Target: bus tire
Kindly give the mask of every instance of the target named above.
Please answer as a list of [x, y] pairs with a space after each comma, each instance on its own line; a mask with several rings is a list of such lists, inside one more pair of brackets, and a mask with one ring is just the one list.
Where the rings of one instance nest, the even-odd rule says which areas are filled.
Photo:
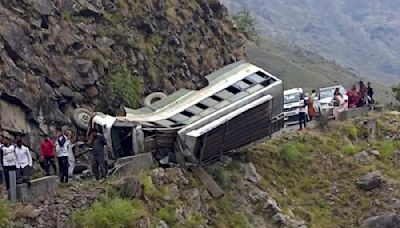
[[145, 98], [144, 103], [144, 104], [147, 108], [148, 107], [152, 104], [168, 96], [165, 93], [161, 92], [155, 92], [150, 94]]
[[76, 125], [81, 129], [83, 130], [87, 130], [88, 128], [89, 121], [92, 113], [87, 109], [83, 108], [76, 108], [73, 113], [73, 120]]

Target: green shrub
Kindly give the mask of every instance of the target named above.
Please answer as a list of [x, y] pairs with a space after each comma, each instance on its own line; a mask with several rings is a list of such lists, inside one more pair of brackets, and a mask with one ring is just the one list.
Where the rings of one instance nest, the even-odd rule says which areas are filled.
[[9, 226], [10, 218], [10, 212], [8, 208], [8, 206], [6, 202], [2, 200], [0, 200], [0, 227], [7, 227]]
[[295, 163], [296, 162], [305, 160], [307, 151], [308, 153], [312, 149], [308, 146], [302, 143], [286, 143], [282, 145], [280, 149], [279, 154], [280, 159], [289, 164]]
[[231, 179], [232, 174], [223, 167], [219, 166], [213, 166], [213, 167], [209, 169], [209, 173], [213, 176], [214, 180], [222, 187], [225, 188], [229, 187], [232, 182]]
[[392, 141], [388, 141], [389, 140], [385, 141], [380, 141], [378, 144], [378, 149], [380, 153], [381, 157], [381, 158], [385, 160], [390, 158], [396, 150], [396, 146], [394, 142]]
[[351, 144], [347, 145], [342, 149], [342, 150], [344, 154], [349, 155], [354, 155], [360, 151], [360, 148]]
[[219, 198], [216, 202], [216, 206], [218, 210], [218, 212], [216, 224], [217, 227], [222, 227], [243, 228], [247, 228], [252, 227], [245, 215], [244, 216], [241, 212], [237, 211], [237, 207], [233, 204], [233, 200], [231, 196], [225, 196], [221, 198]]
[[138, 97], [139, 97], [141, 89], [141, 82], [138, 76], [134, 75], [128, 68], [126, 64], [121, 64], [119, 65], [114, 65], [108, 75], [108, 79], [111, 90], [114, 96], [122, 98], [132, 107], [136, 107]]
[[249, 10], [242, 10], [233, 15], [233, 19], [235, 22], [239, 30], [240, 31], [246, 35], [246, 36], [249, 40], [258, 42], [259, 38], [258, 32], [257, 32], [255, 24], [256, 24], [255, 19], [250, 13]]
[[356, 125], [354, 124], [348, 124], [350, 125], [346, 125], [343, 129], [345, 135], [351, 139], [357, 139], [359, 131]]
[[74, 212], [73, 219], [77, 227], [90, 228], [117, 228], [130, 227], [134, 226], [136, 220], [146, 215], [146, 213], [142, 206], [138, 202], [134, 201], [125, 200], [118, 198], [105, 198], [101, 200], [94, 203], [92, 207], [87, 210], [82, 210], [75, 213]]
[[142, 175], [141, 178], [141, 182], [143, 185], [143, 191], [145, 195], [151, 195], [155, 192], [155, 188], [152, 181], [152, 177], [147, 175]]
[[188, 216], [187, 217], [185, 221], [185, 227], [192, 228], [199, 227], [199, 225], [203, 225], [205, 223], [204, 219], [200, 213], [195, 213]]
[[157, 217], [162, 220], [166, 222], [169, 226], [174, 226], [178, 221], [176, 217], [176, 205], [172, 204], [170, 204], [165, 207], [160, 209], [157, 213]]

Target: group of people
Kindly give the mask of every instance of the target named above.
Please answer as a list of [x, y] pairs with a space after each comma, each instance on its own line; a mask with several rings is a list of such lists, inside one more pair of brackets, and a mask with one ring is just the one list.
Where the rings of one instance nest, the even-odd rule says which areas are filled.
[[[350, 108], [362, 107], [365, 105], [374, 103], [373, 94], [374, 96], [374, 91], [372, 87], [370, 82], [368, 82], [366, 87], [363, 81], [360, 81], [358, 88], [354, 85], [346, 93], [348, 100], [345, 100], [344, 96], [340, 93], [340, 89], [338, 88], [335, 89], [332, 99], [333, 112], [333, 116], [337, 119], [340, 113]], [[311, 95], [302, 93], [300, 96], [299, 124], [299, 129], [301, 130], [306, 127], [307, 120], [311, 120], [316, 119], [317, 115], [314, 106], [314, 101], [317, 96], [317, 92], [314, 88]]]
[[47, 134], [44, 139], [40, 145], [40, 152], [42, 164], [43, 167], [47, 176], [51, 175], [50, 174], [51, 166], [54, 170], [55, 174], [57, 174], [57, 170], [55, 162], [55, 157], [57, 157], [59, 169], [60, 183], [68, 183], [68, 179], [73, 176], [73, 173], [75, 165], [75, 157], [73, 151], [73, 135], [71, 131], [68, 131], [64, 134], [61, 128], [56, 128], [56, 139], [54, 142]]
[[30, 151], [28, 147], [24, 146], [21, 139], [17, 139], [14, 144], [9, 137], [0, 136], [0, 147], [1, 165], [3, 172], [7, 191], [10, 187], [10, 172], [16, 172], [16, 178], [17, 182], [23, 182], [28, 184], [28, 187], [30, 187], [30, 173], [33, 160]]
[[368, 82], [366, 87], [363, 81], [361, 81], [360, 80], [358, 90], [356, 86], [357, 85], [353, 85], [349, 91], [347, 91], [348, 101], [348, 107], [350, 108], [361, 107], [367, 104], [371, 104], [374, 103], [373, 94], [374, 96], [374, 91], [372, 87], [370, 82]]
[[[44, 169], [46, 177], [51, 175], [51, 169], [53, 168], [55, 175], [59, 174], [60, 182], [63, 183], [68, 183], [69, 178], [73, 176], [75, 167], [75, 157], [73, 151], [73, 135], [71, 131], [67, 131], [64, 133], [61, 128], [57, 128], [54, 140], [47, 135], [45, 137], [40, 144], [40, 166]], [[29, 148], [25, 146], [20, 138], [14, 141], [11, 138], [11, 136], [6, 136], [0, 135], [0, 170], [4, 170], [0, 174], [0, 184], [2, 184], [3, 178], [7, 189], [9, 191], [12, 179], [10, 173], [15, 172], [15, 184], [26, 183], [30, 188], [31, 184], [31, 171], [33, 163], [33, 159]], [[91, 159], [92, 167], [92, 171], [96, 179], [98, 180], [106, 177], [107, 173], [106, 152], [105, 154], [106, 142], [104, 137], [100, 132], [93, 130], [89, 137], [92, 148]], [[56, 158], [58, 162], [58, 171], [55, 161]]]

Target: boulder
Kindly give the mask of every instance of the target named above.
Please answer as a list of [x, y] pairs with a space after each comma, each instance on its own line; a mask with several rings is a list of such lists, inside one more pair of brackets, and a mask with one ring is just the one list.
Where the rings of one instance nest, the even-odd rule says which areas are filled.
[[387, 213], [380, 215], [368, 218], [369, 219], [364, 220], [361, 226], [363, 228], [400, 228], [400, 215], [393, 213]]
[[380, 156], [380, 152], [377, 150], [373, 150], [369, 153], [377, 157], [378, 159]]
[[55, 6], [53, 2], [52, 1], [44, 0], [28, 0], [27, 2], [32, 5], [33, 9], [43, 16], [48, 16], [53, 14], [55, 9]]
[[262, 176], [258, 174], [255, 167], [253, 163], [248, 163], [243, 165], [245, 171], [245, 175], [244, 178], [249, 181], [253, 183], [257, 183], [262, 180]]
[[165, 221], [161, 220], [157, 226], [157, 228], [169, 228], [169, 227]]
[[134, 176], [129, 176], [113, 182], [109, 184], [117, 189], [120, 193], [122, 197], [129, 198], [134, 199], [132, 198], [137, 198], [142, 196], [143, 192], [142, 186], [138, 178]]
[[280, 213], [282, 211], [280, 207], [278, 206], [277, 202], [273, 199], [268, 199], [266, 203], [265, 204], [264, 209], [271, 213], [272, 214]]
[[29, 124], [27, 120], [25, 112], [18, 106], [16, 105], [0, 99], [0, 125], [1, 129], [6, 130], [12, 132], [24, 134], [28, 133], [30, 131]]
[[254, 189], [249, 192], [249, 198], [251, 203], [254, 203], [265, 202], [265, 201], [267, 198], [268, 194], [265, 192], [256, 187]]
[[113, 39], [106, 37], [101, 37], [96, 39], [95, 44], [98, 47], [96, 48], [102, 49], [109, 48], [116, 43], [115, 42]]
[[382, 183], [382, 177], [379, 171], [375, 171], [367, 174], [358, 178], [356, 182], [356, 185], [361, 189], [368, 191], [372, 190], [379, 187]]
[[368, 164], [372, 162], [378, 158], [379, 158], [380, 154], [379, 151], [375, 150], [374, 150], [370, 152], [364, 151], [363, 151], [354, 155], [354, 160], [359, 163], [362, 164]]
[[81, 16], [92, 17], [98, 17], [102, 15], [101, 9], [98, 8], [91, 4], [89, 1], [85, 0], [76, 0], [77, 4], [74, 4], [73, 7], [74, 13]]
[[272, 221], [275, 223], [281, 224], [285, 224], [286, 222], [286, 218], [283, 214], [279, 213], [278, 213], [272, 217]]
[[[29, 47], [28, 45], [29, 41], [29, 40], [24, 31], [19, 25], [15, 23], [5, 22], [3, 21], [0, 27], [0, 36], [4, 39], [5, 43], [5, 47], [7, 51], [9, 56], [14, 60], [16, 60], [19, 58], [24, 58], [24, 54]], [[18, 37], [18, 39], [14, 38]]]

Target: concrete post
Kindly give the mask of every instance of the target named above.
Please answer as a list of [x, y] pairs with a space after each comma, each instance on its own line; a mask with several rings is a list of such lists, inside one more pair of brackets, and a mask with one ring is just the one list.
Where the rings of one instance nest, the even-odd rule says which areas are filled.
[[9, 170], [9, 178], [10, 184], [8, 194], [8, 199], [13, 202], [15, 202], [17, 201], [16, 184], [16, 172], [15, 170], [11, 170], [10, 172]]

